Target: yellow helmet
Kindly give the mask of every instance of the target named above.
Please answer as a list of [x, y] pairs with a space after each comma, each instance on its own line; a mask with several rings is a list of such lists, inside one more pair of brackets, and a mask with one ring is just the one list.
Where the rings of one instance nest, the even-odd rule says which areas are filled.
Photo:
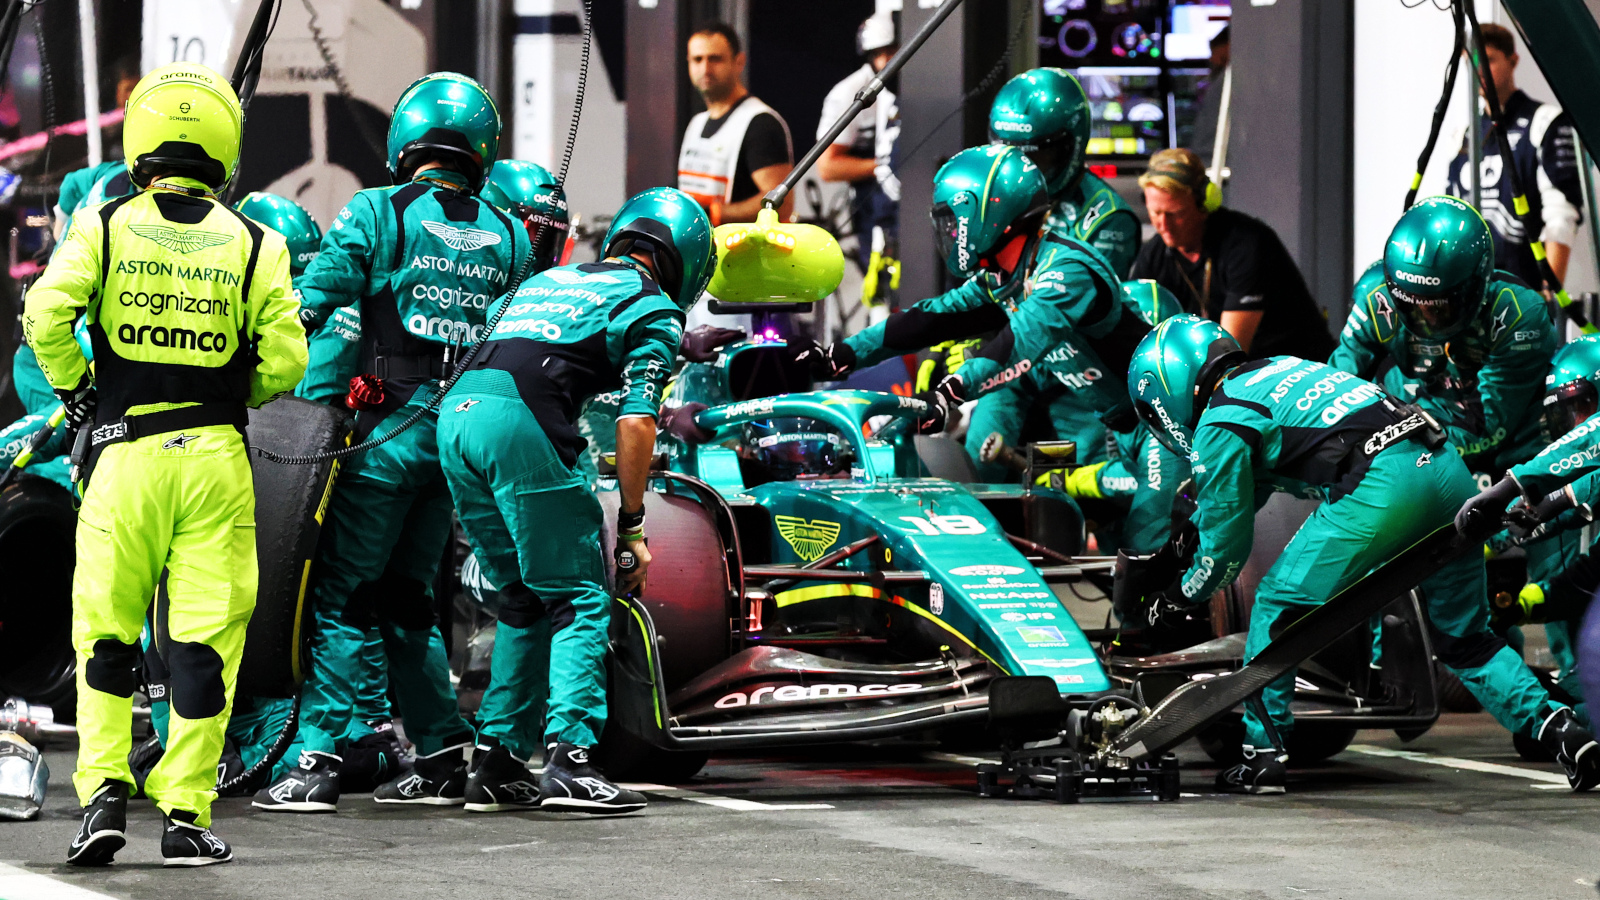
[[214, 190], [226, 184], [233, 176], [239, 156], [242, 126], [242, 110], [235, 91], [221, 74], [200, 64], [175, 63], [152, 70], [138, 82], [128, 100], [123, 130], [124, 151], [131, 180], [141, 187], [147, 186], [156, 172], [195, 178]]

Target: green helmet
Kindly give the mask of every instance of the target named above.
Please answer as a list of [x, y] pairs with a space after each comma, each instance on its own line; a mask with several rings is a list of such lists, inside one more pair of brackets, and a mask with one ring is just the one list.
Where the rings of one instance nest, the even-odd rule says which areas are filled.
[[1218, 381], [1228, 371], [1248, 359], [1235, 339], [1217, 323], [1184, 313], [1164, 321], [1142, 339], [1133, 355], [1128, 374], [1128, 387], [1136, 413], [1165, 447], [1183, 457], [1191, 455], [1193, 431]]
[[1577, 339], [1564, 346], [1555, 354], [1547, 377], [1542, 420], [1547, 441], [1553, 442], [1593, 415], [1600, 407], [1600, 335], [1588, 335]]
[[565, 262], [569, 225], [568, 206], [562, 186], [556, 177], [541, 165], [522, 160], [499, 160], [491, 171], [486, 187], [492, 184], [510, 201], [506, 208], [524, 222], [534, 249], [534, 272]]
[[1122, 281], [1121, 290], [1125, 300], [1135, 307], [1139, 316], [1147, 325], [1154, 327], [1169, 318], [1183, 313], [1182, 305], [1168, 289], [1151, 279]]
[[430, 158], [445, 157], [467, 178], [474, 193], [480, 188], [498, 153], [502, 121], [492, 99], [482, 86], [469, 77], [452, 72], [439, 72], [424, 76], [411, 84], [402, 94], [393, 111], [387, 142], [388, 168], [395, 183], [409, 182], [416, 167]]
[[491, 180], [485, 180], [479, 191], [478, 196], [492, 205], [507, 212], [511, 211], [511, 199]]
[[291, 276], [299, 276], [319, 254], [322, 231], [306, 209], [295, 201], [275, 194], [264, 192], [250, 192], [236, 204], [235, 209], [255, 221], [281, 234], [285, 239], [289, 250]]
[[1090, 135], [1090, 107], [1082, 87], [1072, 74], [1060, 68], [1039, 68], [1014, 76], [1000, 88], [991, 107], [989, 122], [990, 141], [1018, 147], [1026, 152], [1043, 173], [1048, 191], [1053, 198], [1059, 198], [1075, 186], [1083, 172], [1086, 148]]
[[998, 299], [1008, 299], [1019, 295], [1050, 204], [1039, 168], [1020, 150], [1002, 144], [964, 149], [941, 167], [934, 178], [931, 214], [938, 248], [952, 274], [965, 280], [985, 271], [997, 279], [999, 288], [990, 292]]
[[683, 309], [688, 310], [704, 291], [716, 268], [717, 256], [710, 220], [704, 209], [685, 193], [674, 188], [660, 187], [644, 191], [627, 200], [617, 212], [603, 241], [605, 256], [622, 256], [642, 252], [651, 256], [661, 289]]
[[1479, 213], [1468, 204], [1454, 197], [1434, 196], [1417, 203], [1400, 218], [1389, 238], [1383, 258], [1385, 282], [1406, 327], [1421, 338], [1444, 341], [1462, 332], [1478, 314], [1486, 300], [1488, 284], [1493, 272], [1494, 254], [1491, 232]]

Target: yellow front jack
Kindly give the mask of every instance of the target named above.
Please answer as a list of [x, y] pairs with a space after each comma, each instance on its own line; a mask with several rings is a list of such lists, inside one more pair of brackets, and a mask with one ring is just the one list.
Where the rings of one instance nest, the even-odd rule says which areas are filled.
[[843, 277], [844, 259], [837, 241], [826, 230], [814, 225], [781, 223], [774, 209], [763, 207], [754, 223], [725, 224], [714, 229], [719, 262], [707, 292], [723, 303], [760, 304], [788, 304], [817, 302], [836, 290]]

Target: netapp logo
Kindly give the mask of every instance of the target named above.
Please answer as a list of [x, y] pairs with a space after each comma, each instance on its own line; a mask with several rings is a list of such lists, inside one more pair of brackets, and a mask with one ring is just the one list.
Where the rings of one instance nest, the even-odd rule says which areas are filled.
[[183, 328], [143, 325], [136, 327], [130, 324], [123, 324], [118, 327], [117, 336], [120, 342], [130, 345], [143, 345], [147, 343], [154, 346], [178, 349], [198, 349], [202, 352], [227, 353], [228, 339], [225, 333], [197, 332]]
[[847, 699], [857, 697], [872, 697], [923, 691], [924, 685], [917, 683], [904, 683], [895, 685], [881, 684], [854, 685], [848, 684], [820, 684], [807, 687], [793, 684], [777, 686], [763, 686], [748, 693], [740, 692], [730, 693], [714, 703], [714, 708], [727, 709], [759, 704], [765, 696], [771, 701], [780, 703], [816, 699]]
[[1410, 273], [1403, 270], [1396, 270], [1396, 277], [1405, 282], [1422, 285], [1437, 286], [1442, 284], [1441, 278], [1434, 276], [1427, 276]]

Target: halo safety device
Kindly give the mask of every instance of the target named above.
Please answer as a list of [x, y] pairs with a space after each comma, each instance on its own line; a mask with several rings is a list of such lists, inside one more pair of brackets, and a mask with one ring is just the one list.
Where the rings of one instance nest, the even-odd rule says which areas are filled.
[[1426, 340], [1445, 341], [1465, 331], [1487, 301], [1487, 291], [1494, 265], [1493, 238], [1481, 215], [1468, 204], [1452, 197], [1438, 196], [1424, 199], [1403, 214], [1390, 235], [1383, 257], [1385, 283], [1405, 324], [1412, 333]]
[[604, 256], [623, 257], [638, 253], [647, 254], [652, 261], [659, 287], [682, 309], [689, 310], [705, 290], [717, 268], [717, 252], [708, 215], [691, 197], [675, 188], [659, 187], [644, 191], [627, 200], [615, 215], [602, 244]]
[[169, 175], [192, 178], [216, 192], [229, 182], [236, 171], [240, 147], [243, 115], [236, 92], [220, 74], [198, 63], [174, 63], [152, 70], [136, 84], [127, 103], [123, 129], [123, 145], [130, 179], [141, 188], [148, 186], [155, 175]]
[[1081, 85], [1069, 71], [1057, 68], [1039, 68], [1014, 76], [1001, 87], [992, 104], [989, 116], [989, 138], [991, 142], [1018, 147], [1028, 154], [1044, 175], [1047, 189], [1052, 197], [1061, 197], [1078, 183], [1084, 170], [1086, 149], [1091, 129], [1090, 105]]
[[498, 155], [501, 127], [501, 119], [494, 101], [479, 83], [466, 76], [450, 72], [436, 72], [424, 76], [407, 87], [395, 105], [387, 138], [387, 166], [395, 184], [410, 182], [417, 166], [430, 157], [447, 156], [468, 180], [470, 192], [477, 193]]
[[1133, 355], [1128, 374], [1128, 386], [1136, 414], [1166, 448], [1185, 458], [1192, 453], [1193, 431], [1218, 382], [1230, 370], [1247, 361], [1247, 356], [1234, 338], [1217, 323], [1185, 313], [1165, 320], [1141, 340]]

